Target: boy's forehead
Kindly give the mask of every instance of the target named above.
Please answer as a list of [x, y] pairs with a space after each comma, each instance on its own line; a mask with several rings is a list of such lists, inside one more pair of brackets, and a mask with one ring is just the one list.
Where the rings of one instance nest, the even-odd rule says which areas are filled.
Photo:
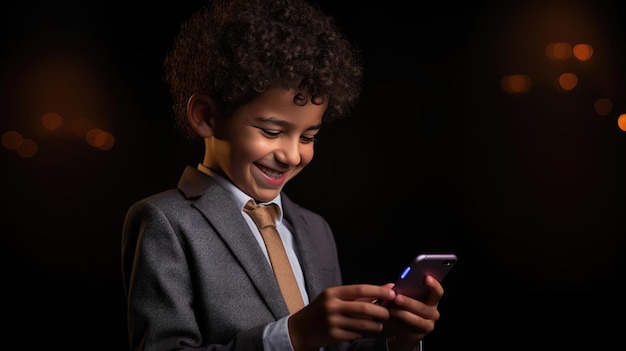
[[323, 100], [319, 100], [309, 95], [305, 95], [293, 89], [270, 88], [242, 107], [243, 109], [260, 116], [270, 117], [285, 116], [297, 116], [302, 114], [316, 116], [321, 119], [327, 107], [327, 101]]
[[281, 88], [271, 87], [258, 95], [253, 101], [274, 101], [284, 103], [290, 103], [299, 106], [305, 106], [309, 104], [320, 105], [324, 105], [327, 99], [320, 97], [312, 96], [310, 93], [298, 90], [294, 88]]

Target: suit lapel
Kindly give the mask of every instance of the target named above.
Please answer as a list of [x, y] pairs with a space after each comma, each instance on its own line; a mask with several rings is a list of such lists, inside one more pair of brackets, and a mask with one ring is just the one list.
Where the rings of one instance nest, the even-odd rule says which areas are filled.
[[179, 188], [189, 197], [198, 197], [193, 205], [204, 215], [215, 234], [221, 237], [234, 256], [246, 272], [249, 278], [256, 287], [261, 297], [277, 319], [289, 314], [287, 307], [277, 284], [267, 284], [268, 279], [274, 281], [275, 277], [271, 268], [242, 215], [240, 210], [224, 189], [210, 177], [191, 167], [187, 167], [179, 183]]

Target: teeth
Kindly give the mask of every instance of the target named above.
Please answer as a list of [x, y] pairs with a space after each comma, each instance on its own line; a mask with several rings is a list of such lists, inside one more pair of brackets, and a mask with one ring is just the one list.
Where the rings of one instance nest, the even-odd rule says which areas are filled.
[[265, 174], [269, 177], [272, 178], [276, 179], [281, 177], [283, 174], [283, 172], [278, 172], [266, 167], [258, 165], [258, 168]]

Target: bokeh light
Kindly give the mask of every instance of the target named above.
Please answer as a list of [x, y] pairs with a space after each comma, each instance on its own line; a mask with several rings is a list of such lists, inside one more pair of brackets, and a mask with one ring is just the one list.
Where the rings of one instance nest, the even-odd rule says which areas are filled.
[[511, 74], [513, 75], [508, 75], [502, 78], [501, 82], [501, 86], [504, 91], [511, 94], [520, 94], [529, 91], [532, 85], [532, 80], [528, 75], [522, 74]]
[[560, 42], [556, 43], [549, 43], [546, 47], [545, 51], [548, 58], [552, 60], [564, 60], [570, 58], [572, 54], [572, 47], [570, 43], [564, 42]]
[[558, 83], [558, 87], [562, 88], [563, 90], [570, 91], [574, 89], [577, 86], [578, 82], [578, 78], [576, 74], [572, 73], [564, 73], [559, 76], [559, 77], [557, 81]]
[[593, 55], [593, 47], [589, 44], [576, 44], [573, 49], [573, 53], [576, 58], [581, 61], [588, 61]]
[[42, 117], [41, 121], [42, 125], [45, 129], [51, 130], [51, 131], [59, 129], [63, 124], [63, 120], [59, 113], [50, 112], [49, 113], [45, 113]]
[[594, 108], [596, 112], [598, 115], [605, 116], [609, 114], [612, 110], [613, 104], [611, 100], [607, 98], [598, 98], [594, 104]]
[[6, 149], [11, 150], [15, 150], [19, 148], [23, 141], [23, 137], [22, 137], [21, 133], [20, 133], [16, 131], [8, 131], [4, 133], [3, 134], [1, 140], [2, 144]]
[[617, 123], [619, 127], [622, 131], [626, 131], [626, 113], [619, 115]]

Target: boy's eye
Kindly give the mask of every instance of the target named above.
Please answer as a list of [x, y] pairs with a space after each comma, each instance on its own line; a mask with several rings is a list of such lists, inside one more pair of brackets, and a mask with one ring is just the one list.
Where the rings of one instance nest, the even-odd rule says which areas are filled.
[[[271, 138], [276, 138], [283, 134], [283, 132], [281, 131], [271, 130], [262, 128], [258, 128], [262, 131], [262, 133]], [[318, 141], [316, 136], [310, 136], [302, 135], [301, 134], [300, 139], [302, 143], [310, 143]]]
[[317, 140], [316, 136], [309, 136], [311, 137], [305, 136], [304, 135], [300, 137], [300, 138], [303, 143], [313, 143], [317, 141]]
[[281, 131], [270, 130], [261, 128], [259, 129], [265, 134], [270, 137], [278, 137], [281, 133]]

